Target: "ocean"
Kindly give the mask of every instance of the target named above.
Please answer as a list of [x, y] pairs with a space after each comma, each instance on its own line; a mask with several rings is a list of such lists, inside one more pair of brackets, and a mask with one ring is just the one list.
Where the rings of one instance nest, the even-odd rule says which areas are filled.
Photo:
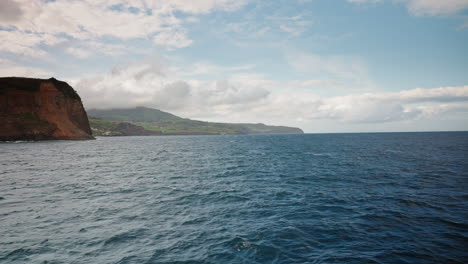
[[105, 137], [90, 141], [57, 141], [0, 143], [0, 263], [289, 263], [468, 263], [468, 132], [434, 133], [401, 133], [203, 136]]

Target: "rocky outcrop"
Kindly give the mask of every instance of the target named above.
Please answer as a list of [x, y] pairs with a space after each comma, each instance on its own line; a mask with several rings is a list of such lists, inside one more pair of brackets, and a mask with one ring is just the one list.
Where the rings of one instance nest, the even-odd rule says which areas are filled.
[[75, 139], [92, 139], [91, 131], [88, 118], [79, 96], [74, 89], [65, 82], [59, 81], [53, 78], [49, 79], [39, 79], [12, 77], [0, 78], [0, 141], [25, 140]]

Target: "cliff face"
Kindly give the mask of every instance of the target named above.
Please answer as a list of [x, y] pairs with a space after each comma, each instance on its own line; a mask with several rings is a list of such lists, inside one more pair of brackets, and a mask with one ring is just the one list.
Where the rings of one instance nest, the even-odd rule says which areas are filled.
[[59, 139], [92, 139], [90, 126], [87, 115], [85, 111], [80, 98], [73, 88], [66, 83], [53, 78], [49, 79], [38, 79], [11, 77], [0, 78], [0, 141], [11, 140], [36, 140]]

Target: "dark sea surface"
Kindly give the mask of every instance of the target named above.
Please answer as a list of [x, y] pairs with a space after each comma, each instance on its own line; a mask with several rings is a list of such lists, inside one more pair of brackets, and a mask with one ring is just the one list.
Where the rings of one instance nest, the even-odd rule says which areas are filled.
[[448, 133], [317, 134], [295, 135], [131, 137], [98, 138], [94, 141], [56, 141], [29, 143], [0, 143], [0, 263], [307, 263], [468, 263], [468, 132]]

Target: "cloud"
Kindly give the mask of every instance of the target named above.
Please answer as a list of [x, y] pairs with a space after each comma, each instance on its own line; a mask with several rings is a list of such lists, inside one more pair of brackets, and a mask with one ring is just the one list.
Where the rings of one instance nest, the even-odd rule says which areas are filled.
[[468, 86], [445, 87], [426, 89], [413, 89], [396, 92], [362, 93], [328, 97], [320, 96], [311, 87], [327, 88], [327, 86], [346, 85], [335, 81], [313, 80], [273, 81], [260, 74], [239, 72], [230, 75], [227, 79], [211, 80], [183, 79], [183, 74], [162, 64], [143, 63], [114, 68], [109, 74], [78, 80], [72, 83], [80, 94], [87, 108], [114, 108], [144, 106], [152, 107], [172, 112], [189, 118], [214, 121], [233, 122], [264, 122], [274, 124], [290, 124], [309, 123], [319, 120], [326, 120], [347, 124], [379, 124], [395, 122], [412, 122], [416, 120], [429, 119], [443, 114], [468, 112]]
[[468, 106], [459, 108], [468, 101], [468, 86], [462, 86], [460, 87], [445, 87], [429, 89], [415, 89], [391, 93], [373, 93], [333, 97], [320, 100], [317, 104], [317, 111], [310, 117], [315, 118], [329, 118], [354, 123], [380, 123], [421, 119], [452, 110], [461, 109], [468, 110]]
[[[468, 0], [392, 0], [395, 2], [400, 2], [405, 4], [410, 12], [415, 15], [430, 15], [434, 16], [439, 15], [444, 15], [456, 13], [464, 10], [468, 8]], [[347, 0], [348, 2], [361, 4], [366, 3], [372, 3], [383, 2], [383, 0]]]
[[410, 12], [416, 15], [440, 15], [451, 14], [456, 13], [468, 8], [468, 0], [442, 0], [444, 1], [438, 0], [410, 0], [405, 2], [407, 2], [407, 6]]
[[324, 88], [333, 87], [339, 87], [344, 85], [343, 83], [333, 80], [294, 80], [296, 81], [291, 81], [287, 83], [287, 86], [294, 87], [320, 87]]
[[247, 0], [198, 0], [194, 1], [176, 0], [169, 0], [162, 3], [156, 3], [156, 5], [163, 5], [168, 8], [188, 13], [196, 14], [200, 14], [207, 13], [215, 9], [225, 11], [234, 11], [246, 4]]
[[[98, 54], [102, 55], [117, 56], [122, 55], [131, 50], [125, 45], [108, 43], [96, 41], [72, 41], [74, 42], [68, 41], [64, 41], [68, 47], [63, 51], [78, 58], [85, 59]], [[132, 52], [135, 54], [141, 51], [139, 50]]]
[[0, 1], [0, 21], [5, 22], [13, 22], [19, 20], [23, 14], [23, 12], [19, 4], [19, 3], [16, 2], [12, 0], [4, 0]]
[[358, 4], [367, 3], [375, 3], [383, 1], [384, 0], [347, 0], [348, 2], [355, 3], [360, 3]]
[[75, 56], [79, 58], [86, 58], [92, 55], [93, 53], [88, 50], [80, 48], [68, 47], [65, 51], [70, 54]]
[[[280, 31], [285, 32], [293, 36], [299, 36], [303, 34], [313, 22], [309, 19], [305, 19], [305, 15], [296, 15], [294, 16], [271, 16], [267, 17], [268, 23], [270, 25], [274, 25], [278, 27]], [[257, 34], [264, 34], [268, 29], [263, 29], [259, 30]]]
[[337, 80], [348, 84], [349, 88], [359, 86], [361, 88], [371, 87], [374, 85], [369, 76], [367, 66], [365, 62], [361, 58], [353, 56], [326, 56], [309, 53], [293, 53], [286, 56], [286, 59], [291, 68], [300, 73], [307, 74], [308, 76], [320, 78], [326, 77], [332, 80]]
[[46, 52], [39, 48], [40, 45], [55, 45], [60, 43], [65, 40], [50, 34], [44, 33], [19, 32], [12, 30], [0, 30], [0, 39], [2, 40], [0, 43], [0, 51], [2, 51], [26, 56], [39, 57], [46, 55]]
[[[196, 21], [195, 15], [204, 14], [217, 10], [229, 12], [236, 10], [244, 5], [247, 1], [221, 0], [207, 0], [185, 1], [178, 0], [156, 1], [138, 1], [114, 0], [110, 1], [100, 0], [73, 0], [53, 1], [31, 0], [1, 0], [0, 5], [0, 20], [3, 24], [0, 30], [2, 37], [2, 44], [0, 44], [0, 51], [30, 56], [44, 56], [46, 52], [43, 46], [54, 46], [58, 42], [50, 42], [54, 38], [64, 41], [69, 40], [87, 42], [101, 42], [105, 39], [129, 40], [136, 39], [153, 39], [154, 43], [171, 48], [182, 48], [191, 45], [193, 41], [187, 36], [184, 26], [184, 19], [178, 18], [181, 13], [191, 14], [191, 21]], [[65, 51], [82, 58], [89, 56], [91, 51], [85, 51], [83, 47], [70, 47]], [[26, 42], [20, 42], [25, 38]]]
[[244, 114], [243, 118], [248, 119], [249, 115], [254, 116], [258, 119], [249, 121], [268, 120], [277, 124], [295, 124], [299, 126], [309, 126], [314, 123], [328, 121], [337, 124], [355, 125], [397, 123], [405, 122], [409, 123], [421, 120], [425, 120], [446, 114], [463, 113], [468, 113], [468, 85], [458, 87], [447, 87], [428, 89], [416, 89], [390, 93], [352, 94], [344, 96], [322, 97], [309, 90], [287, 89], [273, 93], [266, 102], [260, 103], [254, 108], [249, 109], [250, 114]]
[[310, 33], [311, 25], [313, 25], [312, 15], [306, 11], [290, 16], [286, 15], [279, 15], [285, 13], [280, 9], [272, 12], [268, 10], [267, 5], [270, 9], [272, 5], [276, 5], [272, 2], [267, 2], [259, 3], [258, 1], [256, 6], [243, 13], [241, 17], [234, 19], [230, 17], [212, 19], [212, 27], [218, 36], [230, 40], [239, 46], [266, 45], [273, 45], [279, 41], [287, 41], [294, 38], [305, 36]]
[[190, 46], [193, 41], [186, 36], [186, 32], [184, 30], [180, 30], [178, 31], [170, 31], [162, 32], [156, 35], [153, 39], [154, 43], [171, 48], [182, 48]]
[[12, 61], [0, 58], [0, 76], [9, 76], [20, 77], [27, 76], [33, 78], [49, 78], [53, 75], [49, 72], [38, 68], [22, 66]]
[[292, 35], [293, 36], [299, 36], [305, 32], [310, 24], [312, 24], [312, 22], [311, 21], [302, 19], [301, 16], [295, 16], [284, 22], [279, 26], [279, 29]]
[[181, 80], [167, 67], [156, 64], [141, 64], [112, 69], [110, 74], [80, 80], [72, 82], [83, 98], [85, 105], [89, 108], [101, 108], [145, 106], [150, 106], [168, 110], [174, 110], [182, 112], [192, 112], [224, 110], [237, 105], [244, 105], [264, 99], [269, 95], [269, 91], [263, 88], [261, 84], [246, 80], [215, 80], [211, 81], [189, 80]]
[[252, 64], [241, 65], [239, 66], [223, 66], [214, 64], [207, 62], [196, 62], [186, 67], [185, 67], [181, 73], [185, 77], [191, 78], [205, 75], [216, 76], [220, 75], [225, 76], [235, 73], [245, 71], [249, 71], [256, 67]]

